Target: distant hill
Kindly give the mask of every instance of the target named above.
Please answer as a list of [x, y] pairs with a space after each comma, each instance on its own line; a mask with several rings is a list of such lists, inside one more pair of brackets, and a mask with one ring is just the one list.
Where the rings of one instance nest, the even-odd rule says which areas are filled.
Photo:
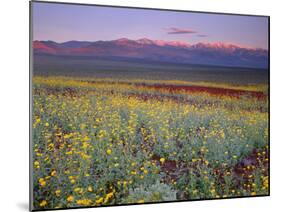
[[152, 40], [145, 38], [136, 40], [132, 40], [125, 38], [109, 41], [97, 41], [93, 42], [85, 41], [70, 41], [62, 43], [57, 43], [53, 41], [33, 41], [33, 49], [35, 54], [44, 54], [64, 56], [87, 56], [116, 57], [136, 59], [142, 59], [161, 62], [168, 62], [184, 64], [195, 64], [220, 66], [243, 67], [267, 69], [268, 65], [268, 51], [263, 49], [248, 48], [232, 44], [220, 43], [198, 43], [193, 45], [183, 42], [175, 41]]

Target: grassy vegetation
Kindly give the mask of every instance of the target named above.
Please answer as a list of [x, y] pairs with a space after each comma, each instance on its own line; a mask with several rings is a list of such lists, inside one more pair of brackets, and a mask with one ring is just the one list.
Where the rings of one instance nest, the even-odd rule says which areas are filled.
[[114, 58], [108, 59], [93, 57], [63, 56], [57, 56], [35, 55], [34, 60], [34, 74], [44, 76], [59, 76], [82, 77], [86, 78], [90, 77], [99, 78], [112, 78], [115, 80], [124, 80], [124, 78], [128, 80], [142, 79], [143, 80], [177, 80], [193, 82], [205, 82], [235, 84], [235, 85], [240, 84], [244, 85], [247, 84], [267, 84], [268, 80], [268, 72], [265, 70], [256, 69], [221, 67], [214, 66], [192, 65], [182, 64], [164, 63], [140, 60]]
[[[125, 79], [120, 72], [112, 78], [108, 75], [104, 78], [97, 78], [97, 72], [89, 69], [92, 75], [78, 77], [71, 71], [67, 72], [76, 77], [45, 77], [35, 76], [33, 80], [33, 126], [34, 208], [57, 208], [168, 201], [264, 195], [268, 194], [268, 101], [266, 81], [263, 75], [245, 79], [246, 83], [237, 81], [229, 75], [219, 74], [216, 83], [207, 75], [200, 75], [212, 80], [196, 81], [196, 72], [181, 73], [177, 76], [178, 70], [174, 70], [169, 79], [157, 79], [158, 71], [152, 72], [152, 79], [144, 79], [141, 72], [137, 72]], [[243, 73], [254, 76], [251, 72], [244, 71]], [[119, 73], [121, 78], [116, 77]], [[39, 74], [38, 69], [35, 74]]]

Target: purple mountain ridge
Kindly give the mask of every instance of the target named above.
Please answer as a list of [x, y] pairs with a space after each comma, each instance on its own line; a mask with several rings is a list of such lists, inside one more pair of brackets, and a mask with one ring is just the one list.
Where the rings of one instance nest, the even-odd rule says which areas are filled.
[[61, 56], [88, 56], [117, 57], [152, 60], [152, 61], [167, 62], [186, 64], [192, 64], [211, 65], [222, 66], [243, 67], [267, 69], [268, 65], [268, 50], [257, 48], [252, 48], [231, 44], [219, 42], [217, 43], [204, 43], [190, 44], [180, 41], [174, 41], [152, 40], [145, 38], [134, 40], [124, 38], [108, 41], [96, 41], [92, 42], [86, 41], [70, 41], [62, 43], [58, 43], [53, 41], [33, 41], [33, 49], [35, 54], [45, 54]]

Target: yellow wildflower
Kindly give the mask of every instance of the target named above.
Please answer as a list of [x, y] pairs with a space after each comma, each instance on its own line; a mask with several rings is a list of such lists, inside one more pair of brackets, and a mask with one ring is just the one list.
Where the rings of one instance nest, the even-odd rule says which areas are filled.
[[60, 196], [61, 192], [60, 188], [59, 190], [58, 188], [55, 192], [56, 196]]
[[44, 178], [40, 178], [39, 181], [39, 183], [43, 188], [46, 184], [46, 180], [45, 182]]
[[131, 172], [132, 175], [136, 175], [138, 173], [134, 170], [132, 171]]
[[98, 204], [102, 203], [104, 198], [102, 197], [96, 200], [97, 205]]
[[107, 203], [109, 199], [110, 200], [113, 196], [113, 192], [111, 192], [107, 194], [105, 198], [104, 203]]
[[51, 173], [51, 176], [54, 176], [52, 177], [56, 176], [56, 171], [54, 169]]
[[87, 206], [91, 204], [93, 202], [89, 199], [80, 199], [82, 200], [77, 200], [76, 202], [77, 204]]
[[72, 155], [74, 153], [71, 151], [69, 151], [64, 154], [68, 155]]
[[47, 201], [46, 200], [42, 200], [39, 205], [41, 206], [39, 207], [43, 207], [47, 205]]
[[268, 183], [269, 185], [268, 180], [268, 176], [267, 176], [263, 178], [263, 183], [262, 183], [265, 188], [268, 188]]
[[72, 202], [74, 199], [75, 198], [71, 195], [67, 197], [67, 201], [70, 202]]
[[73, 190], [78, 193], [79, 191], [80, 193], [81, 188], [78, 187]]
[[[41, 168], [40, 167], [40, 163], [37, 161], [34, 162], [34, 167], [37, 169]], [[38, 154], [38, 153], [37, 152], [37, 154]]]
[[94, 191], [93, 190], [92, 186], [89, 186], [87, 190], [90, 192]]
[[112, 150], [111, 149], [107, 149], [106, 153], [109, 155], [113, 154], [112, 153]]

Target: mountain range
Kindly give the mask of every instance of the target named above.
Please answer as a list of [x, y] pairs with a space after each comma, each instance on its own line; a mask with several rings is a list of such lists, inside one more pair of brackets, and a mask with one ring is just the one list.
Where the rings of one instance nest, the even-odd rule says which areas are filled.
[[244, 67], [267, 69], [268, 65], [268, 50], [257, 48], [252, 48], [231, 44], [219, 42], [217, 43], [203, 43], [191, 44], [180, 41], [173, 41], [153, 40], [145, 38], [134, 40], [124, 38], [108, 41], [96, 41], [92, 42], [88, 41], [71, 41], [60, 43], [52, 41], [33, 41], [33, 48], [34, 54], [44, 54], [62, 56], [95, 56], [108, 58], [117, 57], [130, 59], [140, 59], [163, 62], [168, 62], [186, 64], [214, 65], [219, 66]]

